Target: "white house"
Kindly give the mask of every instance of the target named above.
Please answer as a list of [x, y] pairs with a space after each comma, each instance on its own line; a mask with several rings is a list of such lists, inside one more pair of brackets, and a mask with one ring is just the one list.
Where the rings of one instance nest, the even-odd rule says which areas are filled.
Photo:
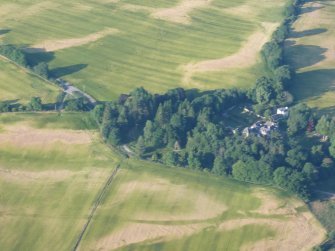
[[277, 111], [277, 115], [279, 115], [288, 116], [289, 108], [287, 107], [281, 107], [283, 108], [278, 108]]

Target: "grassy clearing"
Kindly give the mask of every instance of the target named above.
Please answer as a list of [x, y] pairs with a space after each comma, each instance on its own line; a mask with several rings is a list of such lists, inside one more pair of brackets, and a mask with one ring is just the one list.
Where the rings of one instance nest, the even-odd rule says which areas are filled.
[[[85, 236], [80, 250], [232, 250], [268, 248], [284, 250], [288, 248], [307, 249], [322, 241], [324, 233], [303, 204], [285, 194], [272, 189], [264, 190], [251, 185], [242, 184], [226, 179], [212, 177], [179, 169], [165, 168], [146, 162], [128, 161], [117, 175], [112, 187], [99, 209], [90, 228]], [[302, 224], [306, 226], [311, 232], [300, 233]], [[310, 238], [314, 235], [318, 236], [313, 242]]]
[[294, 79], [291, 89], [298, 101], [306, 102], [311, 106], [316, 108], [325, 109], [334, 108], [335, 104], [335, 62], [333, 41], [335, 36], [335, 26], [333, 18], [335, 13], [335, 4], [330, 1], [326, 2], [322, 1], [309, 1], [302, 9], [303, 13], [296, 22], [289, 42], [286, 49], [288, 61], [297, 69], [297, 74]]
[[31, 97], [37, 96], [41, 96], [43, 103], [54, 103], [59, 92], [58, 88], [47, 83], [12, 64], [0, 58], [0, 100], [2, 101], [17, 100], [23, 103], [30, 101]]
[[[191, 23], [187, 25], [156, 19], [147, 10], [125, 9], [125, 4], [130, 4], [158, 9], [176, 6], [181, 1], [139, 1], [135, 0], [121, 1], [78, 1], [74, 3], [62, 0], [44, 2], [43, 8], [32, 8], [40, 5], [42, 1], [35, 1], [35, 5], [30, 3], [28, 9], [24, 3], [15, 3], [10, 7], [19, 10], [26, 10], [17, 18], [5, 13], [0, 19], [0, 26], [7, 27], [12, 30], [4, 35], [4, 40], [10, 43], [34, 45], [49, 41], [85, 37], [108, 28], [118, 29], [119, 33], [111, 34], [89, 44], [48, 53], [32, 54], [31, 60], [37, 62], [41, 60], [49, 61], [55, 75], [62, 77], [72, 82], [77, 86], [84, 89], [96, 98], [103, 100], [114, 98], [121, 93], [127, 92], [137, 86], [143, 86], [154, 92], [161, 92], [174, 87], [183, 86], [182, 80], [184, 75], [182, 66], [205, 60], [223, 58], [237, 52], [247, 39], [261, 28], [261, 24], [265, 22], [279, 22], [282, 17], [281, 12], [284, 0], [275, 3], [266, 1], [239, 1], [217, 0], [213, 1], [206, 7], [199, 9], [195, 9], [190, 13]], [[237, 71], [232, 69], [222, 73], [213, 73], [197, 76], [189, 83], [183, 85], [188, 88], [212, 89], [217, 87], [248, 86], [253, 84], [257, 74], [248, 68]], [[252, 9], [246, 15], [242, 16], [228, 9], [238, 7]], [[1, 0], [0, 7], [5, 11], [10, 5], [8, 0]], [[241, 75], [244, 79], [239, 81]], [[68, 23], [74, 24], [69, 27]]]

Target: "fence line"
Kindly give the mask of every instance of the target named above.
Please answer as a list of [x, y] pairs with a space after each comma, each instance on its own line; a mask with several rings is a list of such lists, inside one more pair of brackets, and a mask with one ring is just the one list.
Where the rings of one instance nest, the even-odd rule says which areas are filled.
[[70, 250], [75, 251], [77, 250], [84, 235], [94, 215], [104, 196], [108, 188], [112, 182], [119, 169], [121, 164], [118, 164], [109, 177], [107, 181], [101, 190], [98, 194], [94, 203], [93, 204], [91, 211], [84, 226], [83, 227], [76, 242], [74, 246], [74, 247]]

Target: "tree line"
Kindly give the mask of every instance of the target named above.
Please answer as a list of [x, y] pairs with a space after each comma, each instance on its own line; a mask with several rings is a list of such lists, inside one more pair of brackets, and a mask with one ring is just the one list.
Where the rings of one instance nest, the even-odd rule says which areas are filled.
[[9, 59], [13, 61], [19, 65], [26, 68], [31, 71], [40, 76], [48, 80], [50, 76], [49, 71], [48, 64], [45, 62], [41, 62], [36, 65], [30, 65], [23, 50], [19, 47], [13, 45], [3, 44], [5, 45], [0, 45], [0, 54]]
[[62, 110], [76, 112], [81, 112], [90, 111], [93, 107], [87, 98], [83, 97], [71, 97], [73, 96], [67, 98], [65, 92], [60, 92], [56, 99], [55, 103], [47, 104], [43, 104], [41, 97], [35, 96], [37, 97], [31, 97], [30, 101], [26, 103], [21, 103], [17, 101], [0, 101], [0, 113], [11, 112], [34, 112], [43, 111]]

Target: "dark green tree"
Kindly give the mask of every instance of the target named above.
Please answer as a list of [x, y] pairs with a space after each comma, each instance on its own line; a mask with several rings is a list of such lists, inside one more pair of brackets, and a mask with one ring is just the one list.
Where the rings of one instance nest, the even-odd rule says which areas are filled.
[[27, 106], [27, 110], [32, 111], [41, 111], [42, 109], [42, 102], [40, 97], [32, 97], [30, 101]]
[[172, 151], [169, 151], [165, 153], [162, 158], [163, 162], [169, 166], [177, 166], [179, 163], [179, 156], [176, 152]]
[[142, 158], [144, 155], [146, 151], [146, 148], [144, 138], [141, 136], [140, 136], [137, 141], [136, 147], [135, 151], [136, 149], [136, 153], [138, 157]]
[[37, 74], [44, 78], [49, 78], [49, 71], [48, 64], [44, 62], [41, 62], [39, 63], [35, 66], [33, 67], [33, 71]]
[[229, 173], [229, 167], [226, 163], [223, 156], [217, 156], [214, 161], [212, 172], [217, 175], [223, 176], [227, 176]]
[[308, 107], [304, 104], [298, 104], [290, 109], [290, 112], [289, 117], [287, 121], [288, 131], [290, 135], [293, 135], [299, 132], [303, 132], [307, 128], [308, 122], [311, 118], [311, 111], [309, 107]]

